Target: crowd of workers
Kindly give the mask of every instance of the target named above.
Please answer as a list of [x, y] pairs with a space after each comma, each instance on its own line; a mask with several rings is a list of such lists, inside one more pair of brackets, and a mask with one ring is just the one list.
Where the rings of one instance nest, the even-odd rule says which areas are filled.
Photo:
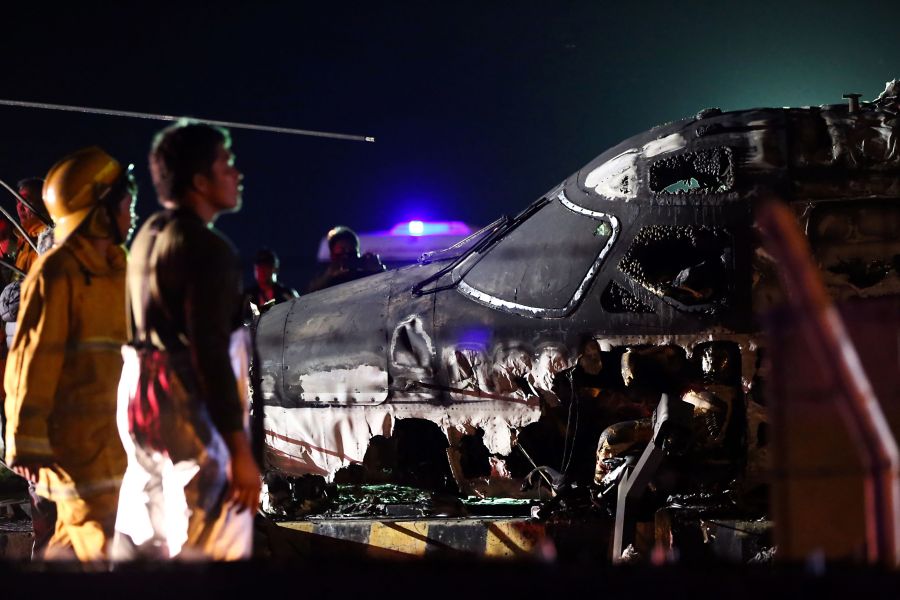
[[[56, 163], [44, 178], [19, 181], [18, 224], [10, 216], [0, 221], [0, 284], [0, 315], [7, 324], [4, 366], [3, 435], [6, 465], [29, 483], [37, 553], [48, 559], [74, 559], [95, 565], [134, 559], [236, 560], [250, 556], [253, 518], [259, 501], [260, 472], [248, 440], [248, 370], [250, 347], [247, 318], [299, 294], [277, 281], [279, 259], [271, 249], [260, 249], [254, 262], [255, 284], [242, 293], [240, 264], [233, 245], [212, 225], [218, 215], [240, 208], [242, 187], [227, 129], [184, 120], [161, 131], [154, 138], [149, 156], [150, 170], [161, 208], [142, 225], [127, 252], [125, 248], [135, 229], [136, 184], [129, 168], [96, 146], [79, 150]], [[328, 234], [333, 260], [308, 289], [320, 289], [383, 269], [379, 261], [360, 256], [358, 239], [352, 230], [339, 226]]]

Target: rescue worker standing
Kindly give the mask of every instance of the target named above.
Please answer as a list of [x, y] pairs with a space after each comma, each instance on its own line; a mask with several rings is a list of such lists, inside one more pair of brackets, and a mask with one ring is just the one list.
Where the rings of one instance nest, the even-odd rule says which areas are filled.
[[211, 225], [217, 215], [239, 209], [242, 176], [234, 166], [228, 131], [200, 123], [181, 122], [157, 133], [150, 152], [150, 169], [163, 211], [154, 214], [135, 237], [127, 280], [130, 314], [133, 319], [132, 344], [126, 348], [119, 403], [119, 428], [130, 461], [121, 492], [113, 559], [122, 560], [137, 558], [223, 560], [249, 558], [252, 539], [252, 519], [259, 501], [260, 476], [246, 433], [246, 383], [249, 334], [242, 324], [241, 268], [232, 244]]
[[125, 469], [125, 455], [116, 434], [115, 413], [116, 392], [122, 361], [119, 349], [126, 339], [125, 298], [126, 253], [123, 245], [133, 226], [135, 189], [129, 171], [98, 147], [83, 149], [61, 160], [49, 170], [43, 192], [49, 212], [56, 222], [56, 247], [37, 258], [23, 284], [17, 329], [10, 351], [5, 376], [7, 427], [7, 462], [13, 470], [35, 484], [37, 493], [57, 503], [56, 527], [44, 556], [49, 559], [76, 558], [82, 561], [102, 560], [113, 531], [119, 484]]

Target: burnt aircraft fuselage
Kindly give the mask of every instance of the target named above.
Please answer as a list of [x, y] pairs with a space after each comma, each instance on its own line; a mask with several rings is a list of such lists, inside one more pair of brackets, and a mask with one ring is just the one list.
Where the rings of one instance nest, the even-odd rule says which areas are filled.
[[780, 293], [772, 265], [758, 245], [753, 224], [754, 200], [773, 194], [792, 204], [806, 230], [830, 290], [838, 297], [895, 294], [900, 290], [900, 171], [896, 97], [864, 105], [852, 114], [846, 105], [796, 109], [762, 109], [725, 113], [714, 110], [634, 136], [605, 152], [551, 190], [515, 218], [498, 221], [459, 246], [423, 259], [419, 264], [311, 294], [273, 308], [259, 320], [257, 332], [268, 468], [287, 475], [320, 474], [331, 478], [339, 468], [362, 461], [373, 435], [390, 436], [397, 419], [416, 418], [433, 422], [446, 434], [452, 449], [462, 437], [478, 432], [492, 458], [493, 475], [504, 475], [503, 457], [511, 454], [517, 430], [537, 420], [553, 393], [554, 376], [573, 364], [586, 337], [598, 340], [604, 349], [669, 344], [683, 348], [689, 357], [696, 345], [722, 339], [740, 346], [745, 411], [751, 408], [759, 342], [754, 312], [778, 301]]

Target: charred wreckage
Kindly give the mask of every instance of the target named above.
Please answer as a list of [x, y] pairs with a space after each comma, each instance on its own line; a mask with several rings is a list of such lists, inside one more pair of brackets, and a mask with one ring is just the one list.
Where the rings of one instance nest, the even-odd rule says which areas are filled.
[[829, 294], [836, 299], [896, 296], [900, 291], [900, 152], [897, 121], [900, 86], [895, 80], [874, 102], [728, 112], [708, 108], [692, 118], [659, 126], [609, 149], [538, 199], [515, 218], [504, 217], [452, 248], [422, 256], [419, 263], [304, 296], [265, 312], [256, 325], [260, 383], [255, 402], [262, 405], [268, 490], [263, 508], [276, 515], [292, 517], [303, 475], [354, 483], [402, 483], [476, 496], [541, 496], [521, 488], [526, 479], [550, 488], [557, 499], [573, 488], [585, 489], [591, 505], [614, 504], [615, 486], [668, 419], [681, 419], [680, 433], [663, 440], [679, 477], [655, 484], [669, 496], [751, 495], [766, 483], [769, 470], [769, 420], [763, 388], [766, 342], [757, 316], [784, 300], [775, 262], [761, 243], [753, 209], [760, 197], [775, 195], [790, 208], [804, 231]]

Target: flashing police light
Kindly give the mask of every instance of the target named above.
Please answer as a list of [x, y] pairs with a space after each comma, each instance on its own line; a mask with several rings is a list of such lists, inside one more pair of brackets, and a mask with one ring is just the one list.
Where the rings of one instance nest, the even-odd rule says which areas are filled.
[[[415, 263], [423, 253], [441, 250], [449, 247], [470, 236], [477, 228], [460, 221], [426, 221], [415, 219], [395, 224], [390, 230], [366, 232], [357, 232], [362, 252], [370, 252], [380, 255], [383, 261], [390, 266]], [[316, 259], [322, 263], [326, 263], [331, 259], [326, 236], [321, 239]]]
[[430, 236], [434, 235], [451, 236], [467, 236], [472, 233], [471, 228], [463, 222], [457, 221], [432, 221], [410, 220], [412, 221], [402, 222], [397, 224], [389, 231], [389, 235], [394, 236]]

